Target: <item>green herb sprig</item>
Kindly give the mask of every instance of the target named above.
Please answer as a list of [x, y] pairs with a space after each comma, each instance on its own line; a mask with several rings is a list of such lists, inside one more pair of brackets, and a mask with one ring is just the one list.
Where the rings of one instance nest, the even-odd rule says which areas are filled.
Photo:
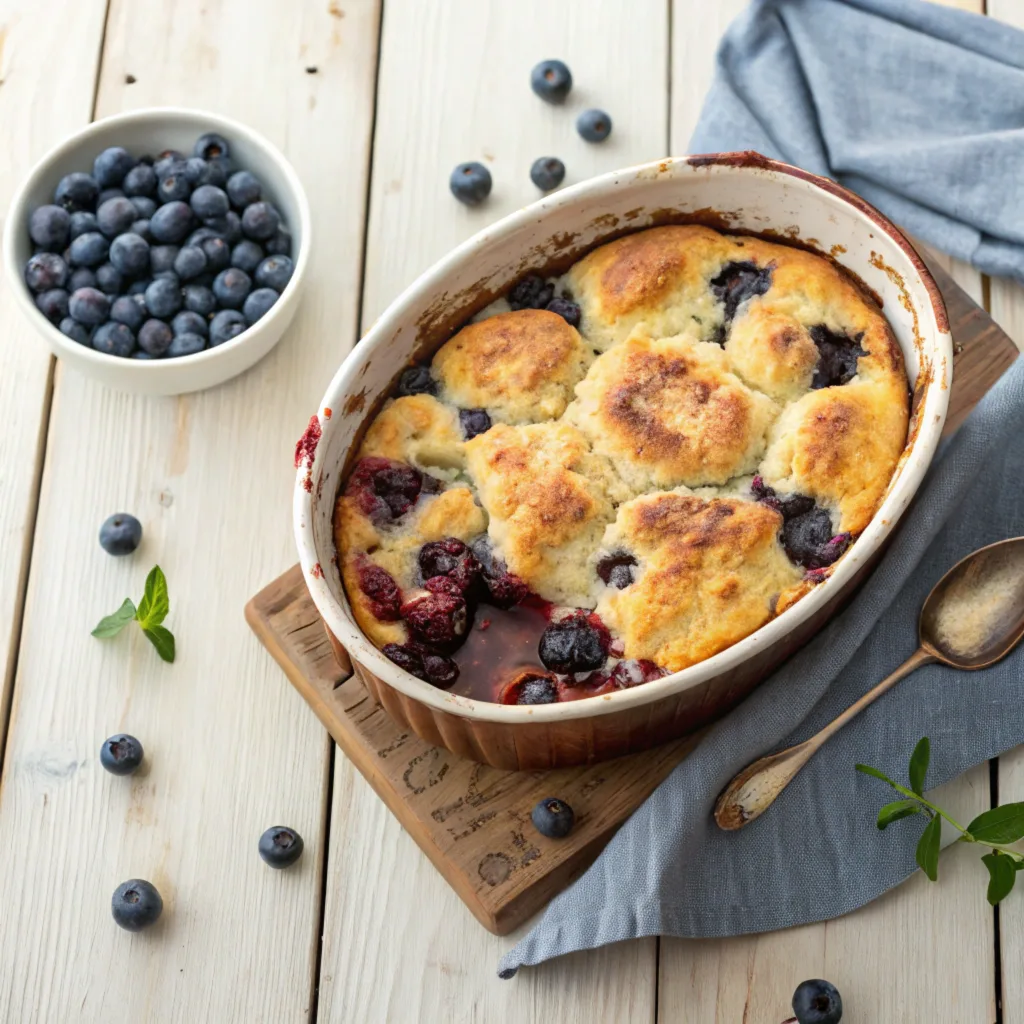
[[147, 577], [143, 596], [137, 607], [130, 599], [126, 598], [118, 610], [102, 619], [92, 631], [92, 635], [99, 638], [109, 638], [118, 634], [131, 621], [138, 621], [144, 635], [148, 638], [164, 661], [171, 662], [175, 661], [175, 639], [170, 630], [161, 625], [169, 612], [169, 599], [166, 578], [159, 566], [154, 566]]
[[908, 771], [910, 790], [899, 784], [880, 771], [867, 765], [857, 764], [856, 770], [885, 782], [905, 797], [881, 807], [876, 825], [881, 831], [897, 820], [920, 814], [925, 815], [928, 821], [916, 848], [916, 862], [931, 881], [937, 881], [942, 819], [961, 833], [958, 842], [976, 843], [993, 851], [981, 857], [989, 873], [988, 900], [994, 907], [1013, 890], [1017, 872], [1024, 870], [1024, 855], [1008, 845], [1024, 838], [1024, 803], [1012, 803], [993, 808], [980, 814], [965, 827], [922, 796], [930, 758], [930, 742], [926, 736], [918, 742], [910, 759]]

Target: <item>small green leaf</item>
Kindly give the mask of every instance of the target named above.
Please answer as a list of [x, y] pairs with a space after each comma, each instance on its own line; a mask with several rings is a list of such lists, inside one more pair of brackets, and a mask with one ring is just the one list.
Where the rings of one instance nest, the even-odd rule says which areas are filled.
[[1010, 857], [993, 852], [982, 857], [990, 875], [987, 897], [989, 903], [995, 906], [1012, 891], [1016, 878], [1015, 865]]
[[144, 630], [161, 625], [169, 611], [169, 600], [166, 579], [159, 566], [154, 566], [146, 579], [144, 596], [140, 601], [136, 617]]
[[912, 754], [909, 765], [909, 777], [911, 788], [914, 792], [920, 795], [924, 792], [925, 777], [928, 769], [930, 758], [930, 743], [928, 737], [924, 737], [919, 741]]
[[156, 649], [158, 654], [164, 661], [171, 662], [175, 661], [175, 640], [173, 634], [164, 627], [159, 625], [142, 629], [145, 635]]
[[937, 881], [937, 871], [940, 848], [941, 826], [941, 819], [936, 815], [931, 820], [922, 835], [916, 850], [916, 860], [918, 864], [931, 881]]
[[982, 813], [969, 824], [967, 830], [979, 843], [1012, 843], [1024, 837], [1024, 803], [1017, 802], [1003, 805]]
[[895, 782], [879, 770], [867, 765], [861, 764], [855, 764], [856, 770], [864, 774], [874, 777], [883, 781], [892, 786], [895, 786]]
[[887, 804], [880, 809], [877, 821], [877, 827], [883, 831], [887, 826], [893, 822], [920, 812], [922, 807], [916, 800], [906, 799]]
[[130, 599], [126, 599], [116, 612], [103, 618], [92, 631], [92, 635], [99, 638], [109, 638], [116, 635], [130, 622], [136, 617], [136, 609], [134, 604]]

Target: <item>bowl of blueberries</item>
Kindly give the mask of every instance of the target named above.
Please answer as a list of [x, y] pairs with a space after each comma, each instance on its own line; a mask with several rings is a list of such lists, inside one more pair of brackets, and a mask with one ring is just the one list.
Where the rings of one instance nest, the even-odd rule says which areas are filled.
[[222, 116], [178, 108], [150, 108], [99, 120], [58, 146], [38, 163], [14, 198], [4, 230], [3, 257], [11, 288], [26, 316], [56, 355], [79, 371], [120, 390], [149, 394], [178, 394], [215, 386], [251, 367], [277, 344], [296, 312], [309, 249], [311, 213], [297, 173], [276, 148], [250, 128]]

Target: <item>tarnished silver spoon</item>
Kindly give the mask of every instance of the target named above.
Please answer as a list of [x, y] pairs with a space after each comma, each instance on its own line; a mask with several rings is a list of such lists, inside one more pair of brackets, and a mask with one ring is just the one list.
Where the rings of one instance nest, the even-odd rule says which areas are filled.
[[814, 736], [797, 745], [754, 762], [736, 776], [719, 797], [714, 814], [720, 828], [735, 831], [759, 816], [767, 809], [824, 742], [891, 687], [920, 666], [937, 661], [959, 669], [976, 670], [990, 666], [1008, 654], [1024, 636], [1024, 536], [986, 546], [965, 557], [944, 575], [927, 597], [919, 619], [919, 648], [899, 667]]

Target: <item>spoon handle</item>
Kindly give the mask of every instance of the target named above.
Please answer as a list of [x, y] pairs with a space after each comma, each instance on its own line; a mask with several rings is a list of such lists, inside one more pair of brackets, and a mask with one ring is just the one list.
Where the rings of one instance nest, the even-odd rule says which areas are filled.
[[816, 734], [800, 744], [760, 759], [743, 770], [730, 782], [717, 801], [714, 814], [717, 823], [725, 830], [736, 830], [758, 817], [767, 809], [824, 742], [869, 705], [903, 678], [922, 665], [939, 660], [922, 646], [893, 672], [865, 694]]

